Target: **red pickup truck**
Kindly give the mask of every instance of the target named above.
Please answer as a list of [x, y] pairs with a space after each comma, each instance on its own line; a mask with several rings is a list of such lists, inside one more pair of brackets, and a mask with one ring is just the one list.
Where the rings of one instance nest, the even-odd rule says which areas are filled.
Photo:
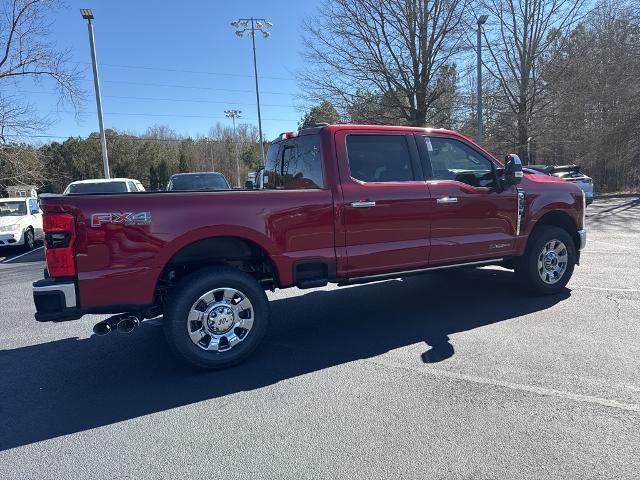
[[331, 282], [342, 286], [458, 267], [497, 265], [515, 269], [516, 276], [531, 292], [554, 294], [566, 286], [586, 242], [584, 193], [575, 185], [555, 177], [524, 173], [517, 155], [508, 155], [504, 164], [464, 136], [451, 131], [410, 127], [331, 125], [285, 133], [272, 143], [254, 189], [202, 192], [151, 192], [81, 195], [42, 195], [46, 241], [46, 278], [33, 284], [37, 321], [68, 321], [89, 313], [117, 314], [93, 327], [97, 334], [114, 330], [129, 331], [146, 318], [163, 317], [164, 330], [171, 350], [185, 362], [200, 368], [222, 368], [247, 357], [264, 336], [270, 315], [265, 289], [321, 287]]

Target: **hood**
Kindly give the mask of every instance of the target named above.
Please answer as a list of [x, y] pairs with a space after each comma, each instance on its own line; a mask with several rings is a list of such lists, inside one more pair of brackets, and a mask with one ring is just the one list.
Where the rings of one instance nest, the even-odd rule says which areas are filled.
[[569, 183], [564, 179], [550, 175], [546, 175], [542, 173], [538, 174], [530, 173], [525, 172], [524, 175], [528, 180], [533, 182], [540, 183], [568, 184]]
[[0, 216], [0, 226], [4, 226], [9, 225], [21, 223], [26, 217], [27, 216]]

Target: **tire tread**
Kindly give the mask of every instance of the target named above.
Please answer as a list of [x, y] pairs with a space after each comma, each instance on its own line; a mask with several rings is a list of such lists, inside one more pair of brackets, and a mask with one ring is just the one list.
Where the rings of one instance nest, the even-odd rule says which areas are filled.
[[[166, 341], [171, 351], [179, 360], [196, 369], [209, 370], [226, 368], [242, 361], [252, 353], [265, 335], [268, 323], [269, 311], [268, 301], [265, 292], [256, 280], [248, 274], [231, 267], [212, 267], [201, 269], [184, 277], [170, 294], [163, 316], [163, 328]], [[231, 351], [218, 356], [213, 352], [205, 352], [192, 344], [186, 333], [186, 318], [184, 308], [190, 308], [189, 302], [200, 292], [215, 288], [214, 284], [220, 285], [229, 283], [241, 286], [241, 290], [251, 298], [254, 309], [255, 323], [250, 333], [251, 337], [234, 347], [235, 352]]]
[[[542, 225], [534, 229], [531, 234], [526, 247], [524, 255], [516, 259], [515, 264], [515, 273], [522, 287], [527, 291], [545, 295], [556, 294], [563, 290], [571, 278], [575, 266], [576, 256], [575, 246], [570, 234], [562, 228], [550, 225]], [[566, 245], [569, 255], [569, 263], [565, 272], [560, 281], [553, 285], [548, 285], [542, 282], [537, 271], [537, 258], [539, 251], [548, 240], [555, 237], [559, 239]]]

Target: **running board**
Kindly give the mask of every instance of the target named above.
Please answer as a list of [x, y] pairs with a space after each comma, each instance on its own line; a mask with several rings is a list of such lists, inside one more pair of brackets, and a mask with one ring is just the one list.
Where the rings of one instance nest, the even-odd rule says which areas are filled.
[[445, 269], [473, 266], [494, 265], [504, 261], [504, 258], [496, 258], [494, 259], [454, 264], [429, 267], [421, 269], [412, 270], [381, 274], [357, 277], [349, 278], [336, 282], [338, 286], [354, 285], [409, 276], [422, 274]]

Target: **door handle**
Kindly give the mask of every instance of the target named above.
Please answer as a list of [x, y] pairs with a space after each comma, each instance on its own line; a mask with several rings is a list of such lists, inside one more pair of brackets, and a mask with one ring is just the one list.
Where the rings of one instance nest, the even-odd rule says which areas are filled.
[[445, 196], [447, 197], [443, 197], [437, 198], [437, 204], [451, 204], [459, 202], [457, 197], [453, 197]]
[[357, 208], [368, 208], [373, 207], [377, 204], [376, 203], [375, 201], [360, 201], [356, 202], [352, 202], [350, 206]]

